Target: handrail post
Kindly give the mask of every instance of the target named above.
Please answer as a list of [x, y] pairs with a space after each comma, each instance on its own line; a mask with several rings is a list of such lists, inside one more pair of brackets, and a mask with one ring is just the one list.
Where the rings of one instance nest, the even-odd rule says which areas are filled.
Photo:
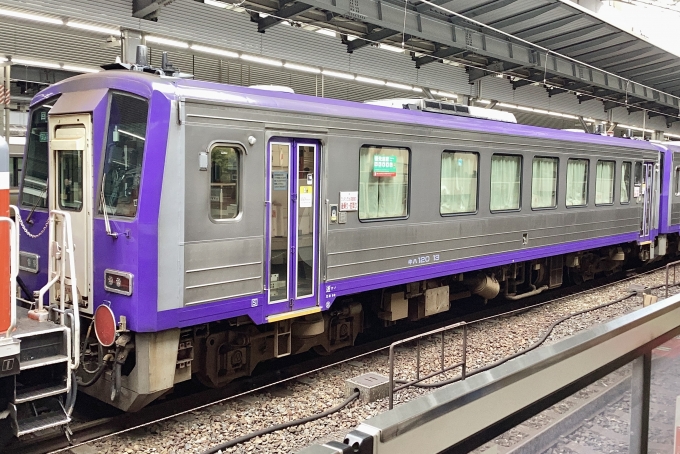
[[462, 368], [461, 375], [463, 380], [467, 379], [466, 378], [467, 347], [467, 324], [463, 324], [463, 341], [462, 364]]
[[394, 344], [391, 344], [389, 351], [389, 407], [390, 411], [393, 407], [394, 389]]

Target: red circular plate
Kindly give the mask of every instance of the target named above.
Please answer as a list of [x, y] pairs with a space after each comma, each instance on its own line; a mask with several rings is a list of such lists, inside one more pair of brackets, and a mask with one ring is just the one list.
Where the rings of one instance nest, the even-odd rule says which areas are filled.
[[100, 305], [96, 310], [94, 316], [95, 333], [98, 340], [104, 347], [110, 347], [115, 342], [116, 332], [116, 324], [115, 317], [109, 306], [105, 305]]

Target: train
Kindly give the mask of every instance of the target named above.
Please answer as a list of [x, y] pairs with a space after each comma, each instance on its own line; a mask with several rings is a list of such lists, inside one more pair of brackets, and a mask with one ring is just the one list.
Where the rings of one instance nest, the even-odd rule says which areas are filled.
[[[578, 133], [477, 118], [465, 107], [434, 100], [421, 100], [395, 108], [179, 78], [168, 73], [131, 68], [78, 76], [53, 84], [32, 100], [19, 194], [18, 320], [58, 330], [43, 342], [21, 342], [20, 369], [4, 389], [15, 427], [46, 426], [52, 412], [72, 408], [76, 389], [125, 411], [137, 411], [192, 377], [213, 388], [251, 374], [259, 363], [312, 350], [325, 355], [354, 344], [361, 332], [442, 314], [469, 297], [481, 303], [498, 298], [517, 300], [563, 285], [567, 280], [578, 283], [622, 269], [628, 263], [645, 263], [678, 253], [680, 226], [680, 146]], [[50, 373], [33, 374], [22, 364], [41, 359]], [[35, 389], [33, 401], [13, 399], [18, 390]], [[58, 354], [66, 358], [66, 368], [48, 362]], [[20, 411], [29, 402], [34, 410]], [[54, 389], [52, 396], [38, 390]]]

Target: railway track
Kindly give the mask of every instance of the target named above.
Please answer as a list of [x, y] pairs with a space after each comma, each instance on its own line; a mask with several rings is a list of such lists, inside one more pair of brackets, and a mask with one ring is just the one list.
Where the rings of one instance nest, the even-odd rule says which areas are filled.
[[[317, 356], [311, 353], [289, 358], [283, 358], [265, 366], [276, 366], [271, 371], [262, 367], [251, 377], [238, 380], [222, 388], [196, 390], [200, 385], [192, 381], [191, 386], [181, 386], [170, 396], [136, 413], [126, 414], [81, 395], [76, 410], [76, 422], [70, 426], [72, 434], [67, 438], [63, 432], [47, 432], [37, 436], [18, 440], [5, 437], [0, 439], [1, 452], [27, 454], [51, 452], [63, 450], [109, 436], [149, 425], [228, 400], [244, 396], [346, 362], [386, 349], [394, 341], [419, 334], [460, 321], [468, 322], [497, 317], [511, 313], [515, 314], [560, 299], [603, 288], [653, 272], [662, 267], [663, 262], [649, 267], [587, 282], [579, 286], [570, 286], [522, 300], [489, 306], [470, 313], [470, 305], [460, 305], [449, 312], [418, 322], [410, 323], [407, 329], [392, 327], [384, 330], [379, 338], [376, 333], [363, 335], [358, 345], [337, 352], [329, 356]], [[106, 417], [96, 417], [103, 412]]]

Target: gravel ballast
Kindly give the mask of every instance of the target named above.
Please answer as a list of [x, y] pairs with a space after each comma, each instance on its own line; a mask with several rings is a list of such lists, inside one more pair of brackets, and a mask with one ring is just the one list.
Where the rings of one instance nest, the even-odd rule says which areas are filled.
[[[272, 388], [175, 417], [165, 421], [89, 443], [99, 453], [196, 453], [223, 442], [266, 427], [320, 412], [344, 400], [345, 380], [369, 372], [376, 372], [385, 376], [389, 374], [387, 349], [379, 352], [334, 366]], [[661, 269], [629, 280], [562, 299], [515, 315], [478, 322], [468, 327], [467, 355], [468, 371], [490, 364], [532, 345], [553, 322], [564, 316], [626, 296], [631, 282], [649, 287], [665, 283], [665, 270]], [[367, 405], [357, 400], [344, 409], [326, 418], [263, 436], [224, 451], [230, 453], [294, 453], [306, 446], [330, 440], [340, 440], [359, 423], [388, 409], [387, 398]], [[642, 297], [635, 296], [620, 303], [572, 318], [557, 326], [545, 341], [549, 344], [642, 307]], [[440, 337], [436, 336], [421, 342], [421, 376], [436, 371], [440, 366]], [[405, 379], [415, 379], [416, 358], [415, 344], [398, 347], [394, 377]], [[449, 365], [461, 360], [462, 336], [460, 329], [445, 335], [446, 353], [445, 364]], [[431, 391], [423, 388], [409, 388], [395, 394], [395, 406]], [[428, 381], [433, 382], [457, 376], [461, 369], [455, 369]], [[500, 439], [499, 444], [508, 442]]]

